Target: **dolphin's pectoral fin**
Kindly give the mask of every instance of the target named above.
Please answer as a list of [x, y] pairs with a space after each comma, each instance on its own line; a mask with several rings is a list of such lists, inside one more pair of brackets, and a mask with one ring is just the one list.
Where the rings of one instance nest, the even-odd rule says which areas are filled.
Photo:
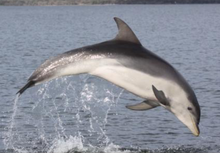
[[126, 108], [137, 111], [142, 111], [154, 108], [158, 106], [159, 106], [158, 102], [154, 101], [146, 100], [142, 102], [134, 105], [130, 105], [126, 106]]
[[152, 88], [154, 93], [156, 97], [160, 103], [166, 106], [169, 105], [169, 101], [168, 100], [165, 96], [164, 92], [160, 90], [161, 91], [157, 90], [152, 84]]

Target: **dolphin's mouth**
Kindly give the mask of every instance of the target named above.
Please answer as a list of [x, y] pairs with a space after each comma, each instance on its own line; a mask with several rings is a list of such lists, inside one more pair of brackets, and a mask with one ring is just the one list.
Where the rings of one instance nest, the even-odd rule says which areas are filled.
[[193, 125], [193, 129], [190, 129], [193, 134], [198, 137], [200, 133], [199, 127], [198, 126], [193, 119], [191, 115], [191, 120]]

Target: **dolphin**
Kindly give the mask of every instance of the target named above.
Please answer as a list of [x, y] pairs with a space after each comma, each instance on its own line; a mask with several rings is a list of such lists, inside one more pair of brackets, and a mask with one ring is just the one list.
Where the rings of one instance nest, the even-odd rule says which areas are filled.
[[139, 40], [129, 26], [122, 20], [116, 17], [114, 19], [118, 28], [118, 33], [114, 39], [96, 44], [75, 49], [58, 55], [47, 60], [35, 70], [29, 78], [26, 85], [17, 92], [19, 96], [28, 88], [59, 77], [77, 74], [87, 73], [104, 79], [130, 92], [139, 97], [145, 99], [144, 101], [138, 104], [126, 106], [128, 109], [135, 110], [148, 110], [156, 107], [161, 106], [175, 115], [182, 123], [186, 125], [195, 136], [199, 136], [200, 132], [199, 128], [200, 116], [200, 108], [195, 93], [187, 82], [179, 72], [166, 61], [150, 51], [143, 47]]

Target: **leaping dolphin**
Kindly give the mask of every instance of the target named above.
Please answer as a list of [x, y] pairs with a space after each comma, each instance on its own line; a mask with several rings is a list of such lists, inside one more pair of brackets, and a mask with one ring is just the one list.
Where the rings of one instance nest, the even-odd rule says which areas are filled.
[[188, 127], [195, 136], [199, 136], [200, 131], [198, 126], [200, 121], [200, 107], [197, 101], [196, 95], [190, 86], [180, 73], [167, 62], [163, 59], [143, 47], [134, 33], [126, 23], [120, 19], [115, 17], [114, 19], [118, 27], [119, 31], [117, 35], [114, 39], [96, 44], [72, 50], [51, 58], [47, 60], [35, 70], [28, 80], [27, 84], [16, 93], [21, 94], [28, 88], [53, 79], [56, 78], [76, 74], [88, 73], [92, 75], [100, 77], [119, 86], [136, 95], [147, 100], [137, 104], [128, 106], [126, 107], [132, 110], [146, 110], [161, 106], [173, 113], [180, 121]]

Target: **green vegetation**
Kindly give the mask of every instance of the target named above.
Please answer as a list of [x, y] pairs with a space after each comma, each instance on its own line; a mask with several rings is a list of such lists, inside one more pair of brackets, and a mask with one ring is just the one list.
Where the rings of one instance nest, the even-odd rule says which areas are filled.
[[220, 0], [0, 0], [0, 5], [14, 5], [18, 6], [27, 5], [82, 5], [99, 4], [184, 4], [209, 3], [220, 3]]

